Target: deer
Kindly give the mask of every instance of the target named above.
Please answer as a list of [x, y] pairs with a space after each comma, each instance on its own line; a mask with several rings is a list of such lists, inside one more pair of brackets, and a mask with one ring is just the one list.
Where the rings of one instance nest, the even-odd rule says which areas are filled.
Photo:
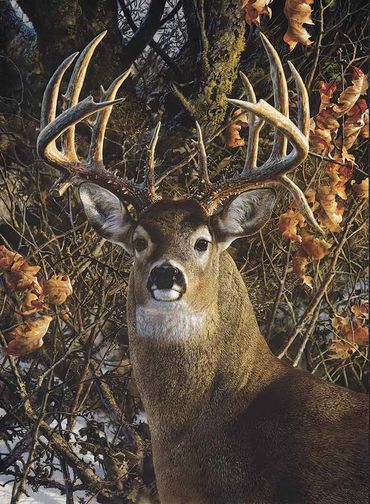
[[[303, 370], [293, 368], [274, 356], [260, 331], [245, 283], [227, 249], [237, 239], [253, 236], [270, 220], [276, 197], [276, 186], [281, 185], [289, 190], [311, 224], [321, 230], [302, 191], [287, 175], [308, 157], [309, 101], [304, 82], [293, 64], [289, 63], [297, 91], [298, 110], [297, 125], [289, 117], [288, 86], [282, 63], [272, 44], [261, 34], [262, 42], [269, 58], [275, 105], [256, 99], [255, 91], [245, 74], [241, 75], [248, 101], [229, 99], [229, 103], [247, 112], [249, 121], [248, 146], [244, 167], [232, 177], [214, 182], [210, 179], [202, 130], [197, 122], [199, 187], [192, 197], [172, 200], [158, 196], [155, 175], [155, 149], [161, 126], [155, 128], [149, 147], [143, 182], [137, 183], [106, 170], [103, 160], [103, 149], [106, 127], [120, 87], [130, 73], [129, 69], [111, 83], [98, 103], [91, 96], [78, 101], [90, 59], [104, 32], [87, 45], [77, 60], [64, 98], [64, 110], [56, 116], [59, 89], [64, 74], [79, 53], [72, 54], [58, 67], [46, 87], [41, 108], [41, 127], [37, 142], [38, 156], [62, 173], [57, 186], [61, 195], [69, 185], [77, 184], [81, 202], [88, 221], [100, 236], [124, 248], [133, 258], [128, 290], [127, 315], [130, 352], [134, 375], [148, 419], [156, 480], [161, 504], [361, 504], [367, 502], [367, 396], [327, 382]], [[87, 160], [80, 160], [76, 152], [75, 124], [96, 114]], [[275, 128], [272, 150], [268, 160], [257, 167], [259, 133], [265, 121]]]

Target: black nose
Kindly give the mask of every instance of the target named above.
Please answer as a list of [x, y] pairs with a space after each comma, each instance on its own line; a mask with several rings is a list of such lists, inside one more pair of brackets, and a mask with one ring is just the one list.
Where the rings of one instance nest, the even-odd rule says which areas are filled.
[[163, 264], [163, 265], [153, 268], [151, 272], [148, 285], [149, 289], [154, 286], [159, 289], [168, 289], [172, 288], [174, 284], [178, 284], [181, 288], [184, 284], [184, 279], [183, 275], [179, 269], [169, 264]]

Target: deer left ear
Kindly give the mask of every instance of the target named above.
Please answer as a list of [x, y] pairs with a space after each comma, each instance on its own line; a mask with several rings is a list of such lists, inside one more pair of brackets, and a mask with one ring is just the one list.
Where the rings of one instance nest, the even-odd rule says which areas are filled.
[[226, 249], [235, 239], [251, 235], [260, 230], [269, 221], [275, 202], [276, 196], [275, 191], [268, 189], [257, 189], [243, 193], [232, 200], [225, 205], [221, 212], [213, 217], [213, 224], [219, 244]]
[[132, 235], [134, 231], [136, 223], [123, 203], [113, 194], [109, 191], [93, 183], [82, 183], [79, 188], [79, 194], [86, 215], [90, 224], [102, 237], [114, 243], [121, 245], [127, 252], [132, 253]]

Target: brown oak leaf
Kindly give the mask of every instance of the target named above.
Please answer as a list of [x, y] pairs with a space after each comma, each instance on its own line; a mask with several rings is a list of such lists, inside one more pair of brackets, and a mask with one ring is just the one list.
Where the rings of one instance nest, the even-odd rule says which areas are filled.
[[302, 241], [301, 246], [305, 253], [310, 257], [316, 260], [320, 260], [326, 256], [329, 252], [331, 246], [328, 242], [323, 239], [317, 238], [313, 235], [305, 231], [302, 231]]
[[278, 225], [283, 237], [288, 239], [292, 241], [296, 241], [300, 243], [302, 239], [298, 232], [297, 228], [304, 226], [305, 220], [302, 214], [298, 211], [289, 209], [288, 211], [280, 215]]
[[344, 360], [352, 356], [356, 352], [357, 348], [356, 344], [352, 344], [347, 341], [333, 340], [335, 341], [330, 341], [327, 345], [327, 349], [330, 353], [329, 360]]
[[243, 0], [242, 7], [245, 11], [245, 20], [249, 25], [254, 24], [258, 26], [260, 25], [260, 16], [264, 14], [271, 18], [272, 12], [268, 5], [274, 0]]
[[242, 113], [242, 109], [236, 109], [232, 115], [232, 118], [237, 120], [228, 126], [226, 130], [226, 143], [228, 147], [234, 148], [245, 145], [245, 141], [240, 135], [240, 129], [248, 127], [247, 113]]
[[359, 305], [353, 305], [351, 308], [352, 313], [357, 317], [361, 319], [368, 320], [369, 318], [369, 301], [365, 300], [366, 301], [362, 301]]
[[336, 201], [336, 191], [331, 186], [323, 185], [318, 188], [317, 194], [317, 198], [319, 202], [322, 209], [318, 217], [322, 225], [331, 231], [334, 232], [340, 231], [340, 225], [343, 219], [344, 207], [341, 203]]
[[345, 317], [340, 315], [337, 315], [331, 319], [332, 326], [339, 336], [344, 339], [351, 343], [361, 346], [367, 346], [369, 338], [367, 326], [362, 325], [361, 321], [355, 318], [354, 320], [350, 320], [349, 317]]
[[309, 259], [303, 250], [298, 250], [296, 254], [293, 256], [292, 263], [292, 268], [297, 277], [301, 279], [303, 283], [312, 289], [312, 282], [313, 280], [311, 276], [306, 274], [306, 268], [310, 261]]
[[46, 299], [48, 303], [55, 305], [61, 305], [66, 301], [67, 297], [71, 295], [73, 291], [70, 279], [69, 279], [68, 275], [54, 275], [51, 279], [44, 282], [43, 285], [43, 291]]
[[17, 312], [24, 317], [27, 317], [36, 313], [43, 309], [45, 306], [44, 296], [42, 290], [32, 286], [26, 293], [25, 297]]
[[21, 356], [34, 351], [43, 345], [43, 338], [48, 330], [52, 317], [46, 315], [33, 320], [27, 320], [13, 329], [10, 333], [12, 339], [7, 346], [6, 351], [8, 355], [17, 356]]
[[308, 46], [314, 43], [310, 40], [310, 36], [303, 24], [313, 25], [314, 24], [311, 17], [312, 9], [310, 6], [314, 0], [286, 0], [284, 10], [285, 15], [288, 20], [288, 28], [283, 38], [285, 42], [289, 45], [289, 50], [291, 51], [296, 47], [297, 43]]
[[332, 108], [335, 115], [338, 118], [349, 112], [356, 103], [361, 95], [365, 94], [368, 88], [368, 82], [367, 75], [362, 72], [362, 70], [357, 67], [352, 67], [353, 72], [352, 85], [347, 87], [340, 95], [338, 99], [338, 104], [334, 104]]

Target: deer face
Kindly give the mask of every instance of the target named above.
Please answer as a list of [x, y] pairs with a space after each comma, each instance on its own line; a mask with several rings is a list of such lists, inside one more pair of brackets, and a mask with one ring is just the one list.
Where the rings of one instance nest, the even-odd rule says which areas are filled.
[[253, 234], [261, 228], [270, 217], [276, 194], [270, 190], [254, 190], [242, 194], [226, 204], [220, 212], [210, 217], [196, 200], [164, 200], [154, 203], [139, 216], [138, 220], [134, 220], [122, 202], [109, 191], [91, 183], [84, 183], [80, 189], [80, 196], [88, 219], [97, 232], [110, 241], [118, 243], [134, 256], [133, 275], [136, 304], [140, 306], [150, 305], [159, 308], [168, 309], [181, 300], [196, 311], [204, 310], [217, 294], [217, 286], [219, 255], [237, 238]]

